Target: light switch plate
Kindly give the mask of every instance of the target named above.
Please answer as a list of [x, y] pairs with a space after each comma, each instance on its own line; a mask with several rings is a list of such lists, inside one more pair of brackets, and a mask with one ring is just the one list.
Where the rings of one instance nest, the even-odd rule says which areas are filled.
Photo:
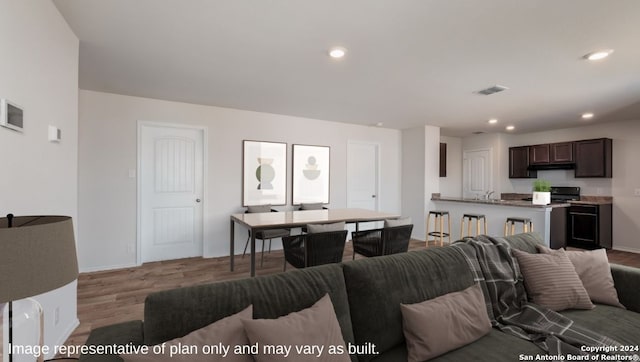
[[135, 178], [136, 176], [136, 170], [134, 169], [129, 169], [128, 172], [128, 177], [131, 178]]

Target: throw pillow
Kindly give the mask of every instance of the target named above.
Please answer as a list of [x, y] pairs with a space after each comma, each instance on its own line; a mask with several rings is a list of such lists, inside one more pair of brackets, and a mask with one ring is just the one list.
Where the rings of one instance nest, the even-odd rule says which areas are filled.
[[336, 222], [338, 223], [320, 224], [309, 224], [307, 225], [307, 229], [308, 233], [316, 233], [336, 231], [340, 231], [344, 230], [346, 225], [345, 222]]
[[262, 213], [271, 212], [271, 205], [269, 204], [265, 205], [257, 205], [247, 206], [248, 212], [249, 213]]
[[462, 291], [447, 294], [420, 303], [407, 305], [401, 303], [401, 311], [403, 319], [403, 330], [406, 340], [408, 355], [408, 361], [422, 361], [430, 359], [473, 342], [490, 332], [492, 327], [488, 315], [480, 284], [476, 284]]
[[[251, 355], [233, 354], [235, 345], [248, 345], [249, 341], [244, 330], [242, 320], [251, 320], [253, 313], [253, 307], [251, 305], [240, 312], [217, 321], [207, 326], [192, 332], [183, 337], [171, 340], [164, 344], [164, 353], [157, 354], [153, 352], [153, 347], [149, 348], [149, 354], [141, 354], [121, 355], [125, 362], [151, 362], [155, 361], [190, 362], [213, 362], [217, 361], [226, 362], [254, 362]], [[171, 355], [171, 347], [178, 350], [180, 345], [189, 348], [182, 353]], [[228, 351], [223, 351], [223, 347], [229, 347]]]
[[403, 217], [405, 218], [391, 219], [386, 219], [384, 222], [384, 226], [385, 228], [390, 227], [403, 226], [412, 224], [412, 220], [411, 217]]
[[319, 210], [323, 209], [323, 204], [321, 203], [301, 203], [300, 206], [300, 210]]
[[571, 262], [563, 250], [550, 254], [532, 254], [515, 249], [511, 249], [517, 260], [524, 278], [524, 282], [530, 301], [534, 303], [556, 311], [568, 309], [591, 309], [595, 306], [591, 302], [587, 293]]
[[[274, 319], [243, 320], [244, 327], [251, 344], [259, 343], [260, 348], [259, 353], [253, 356], [257, 362], [288, 361], [304, 362], [309, 361], [328, 361], [350, 362], [350, 358], [347, 352], [341, 330], [330, 298], [327, 294], [309, 308]], [[344, 354], [331, 354], [329, 346], [341, 346]], [[265, 346], [274, 346], [273, 350], [265, 350]], [[312, 346], [319, 346], [322, 350], [315, 349], [311, 351]]]
[[[590, 298], [593, 302], [626, 308], [619, 302], [605, 248], [587, 251], [564, 251], [572, 263]], [[538, 250], [542, 253], [549, 254], [557, 253], [558, 251], [550, 249], [542, 245], [537, 245]]]

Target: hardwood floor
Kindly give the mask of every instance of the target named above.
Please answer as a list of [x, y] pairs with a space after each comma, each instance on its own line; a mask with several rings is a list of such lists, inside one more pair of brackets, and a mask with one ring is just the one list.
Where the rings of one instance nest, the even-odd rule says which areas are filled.
[[[223, 257], [206, 259], [195, 258], [149, 263], [139, 267], [111, 271], [87, 273], [81, 274], [78, 280], [78, 314], [80, 325], [67, 341], [68, 346], [83, 344], [91, 330], [98, 327], [134, 319], [142, 319], [144, 300], [149, 293], [162, 290], [226, 280], [245, 278], [249, 275], [249, 258], [237, 256], [235, 272], [229, 272], [229, 257]], [[283, 267], [283, 251], [274, 251], [269, 254], [265, 253], [263, 267], [259, 266], [259, 253], [257, 257], [257, 275], [266, 275], [281, 272]], [[608, 252], [610, 262], [632, 266], [640, 268], [640, 254], [629, 253], [617, 251]], [[416, 250], [424, 248], [424, 242], [413, 240], [409, 250]], [[349, 242], [345, 252], [344, 260], [352, 260], [352, 250]]]

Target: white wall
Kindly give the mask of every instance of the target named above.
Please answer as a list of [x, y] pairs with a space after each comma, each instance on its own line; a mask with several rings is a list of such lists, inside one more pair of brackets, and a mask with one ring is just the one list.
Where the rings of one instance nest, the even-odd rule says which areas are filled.
[[411, 217], [414, 225], [412, 236], [420, 239], [424, 239], [424, 226], [425, 202], [424, 198], [425, 192], [425, 151], [425, 132], [423, 127], [407, 129], [402, 130], [402, 215]]
[[462, 197], [462, 139], [458, 137], [453, 137], [441, 136], [440, 142], [447, 144], [447, 155], [446, 159], [447, 165], [447, 177], [440, 177], [440, 192], [442, 196], [455, 197]]
[[[141, 120], [188, 124], [208, 127], [208, 200], [204, 200], [208, 216], [205, 220], [204, 255], [208, 257], [229, 255], [229, 215], [245, 210], [241, 207], [242, 139], [288, 142], [288, 158], [291, 165], [291, 143], [331, 146], [331, 208], [346, 207], [347, 144], [348, 140], [373, 142], [380, 144], [380, 211], [400, 213], [400, 131], [382, 128], [360, 126], [280, 115], [149, 99], [80, 90], [79, 160], [79, 254], [81, 270], [88, 271], [136, 265], [136, 255], [127, 251], [129, 247], [136, 244], [136, 179], [127, 177], [129, 170], [136, 169], [137, 147], [137, 122]], [[235, 251], [242, 251], [247, 233], [243, 228], [237, 227]], [[290, 185], [288, 191], [288, 204], [291, 204]]]
[[414, 225], [412, 237], [424, 241], [426, 229], [426, 212], [434, 208], [431, 202], [432, 193], [440, 193], [439, 160], [440, 128], [432, 126], [425, 126], [402, 130], [402, 215], [411, 217]]
[[532, 179], [508, 179], [508, 147], [606, 137], [613, 139], [613, 177], [608, 179], [594, 178], [574, 178], [574, 170], [538, 171], [538, 178], [550, 180], [554, 186], [580, 186], [582, 195], [595, 195], [613, 196], [613, 249], [640, 252], [640, 241], [637, 237], [640, 233], [640, 221], [637, 216], [640, 212], [640, 197], [634, 196], [634, 189], [640, 188], [640, 171], [637, 158], [640, 153], [640, 120], [615, 122], [542, 132], [515, 135], [495, 134], [473, 136], [462, 139], [463, 149], [485, 148], [489, 147], [494, 148], [498, 161], [494, 160], [493, 176], [495, 181], [494, 187], [497, 193], [511, 192], [524, 193], [531, 192]]
[[[56, 214], [72, 216], [77, 227], [77, 159], [78, 57], [79, 42], [51, 1], [31, 0], [2, 0], [0, 7], [0, 98], [8, 98], [23, 107], [25, 124], [24, 133], [19, 133], [0, 127], [0, 152], [3, 163], [0, 180], [0, 214], [13, 213], [17, 215]], [[45, 345], [62, 344], [77, 324], [76, 303], [76, 282], [36, 298], [44, 307], [45, 325]], [[47, 142], [48, 125], [53, 125], [62, 129], [62, 140], [59, 144]], [[55, 308], [59, 308], [59, 320], [56, 325], [54, 318]]]

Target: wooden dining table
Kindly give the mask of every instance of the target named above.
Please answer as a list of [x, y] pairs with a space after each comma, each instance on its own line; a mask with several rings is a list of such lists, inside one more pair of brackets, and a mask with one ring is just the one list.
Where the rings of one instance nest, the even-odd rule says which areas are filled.
[[242, 213], [232, 214], [230, 218], [230, 270], [234, 271], [235, 228], [235, 224], [242, 225], [250, 230], [250, 275], [255, 277], [255, 236], [258, 231], [273, 229], [290, 228], [302, 227], [308, 224], [333, 223], [337, 222], [354, 223], [357, 231], [359, 230], [359, 224], [363, 222], [372, 222], [398, 218], [400, 215], [356, 208], [345, 208], [341, 209], [303, 210], [277, 212], [255, 213]]

